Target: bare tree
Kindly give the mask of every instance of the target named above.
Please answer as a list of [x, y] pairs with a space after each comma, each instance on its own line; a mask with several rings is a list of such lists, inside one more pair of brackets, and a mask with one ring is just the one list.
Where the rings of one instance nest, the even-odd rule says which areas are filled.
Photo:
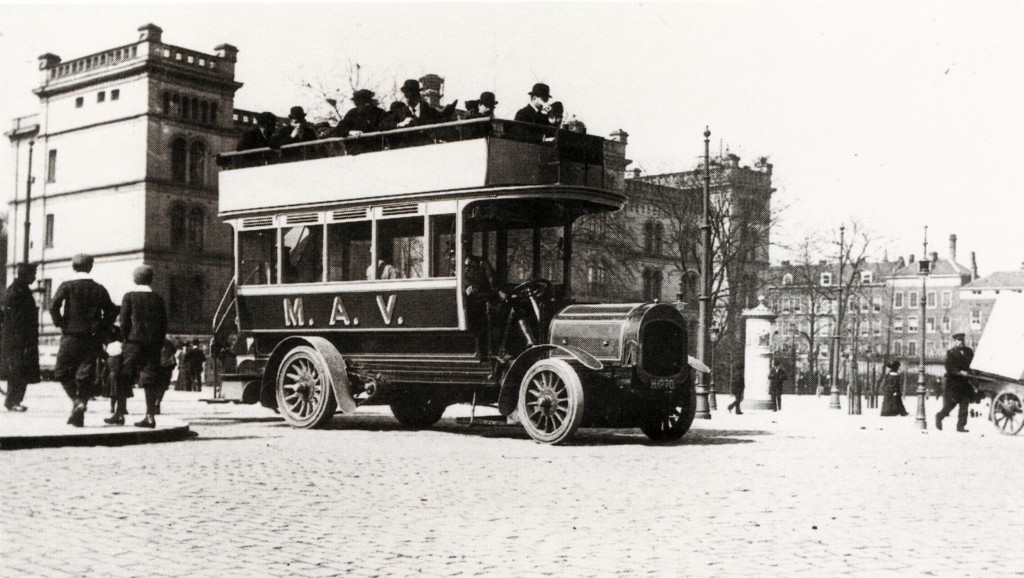
[[340, 71], [326, 74], [299, 68], [293, 81], [303, 89], [309, 117], [315, 121], [340, 121], [350, 104], [350, 100], [354, 92], [359, 89], [368, 89], [373, 91], [379, 101], [395, 101], [399, 92], [397, 77], [392, 74], [382, 73], [367, 73], [359, 63], [349, 59], [345, 63], [333, 68]]

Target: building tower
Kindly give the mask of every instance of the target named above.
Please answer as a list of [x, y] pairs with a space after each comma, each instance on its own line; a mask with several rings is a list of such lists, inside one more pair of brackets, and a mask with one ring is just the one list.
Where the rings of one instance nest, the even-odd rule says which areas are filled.
[[[92, 276], [107, 287], [116, 304], [132, 286], [132, 270], [145, 262], [157, 271], [153, 288], [167, 299], [171, 334], [192, 336], [210, 333], [209, 323], [217, 297], [231, 279], [231, 230], [217, 219], [217, 169], [212, 156], [234, 148], [239, 128], [233, 119], [233, 96], [241, 85], [233, 79], [237, 48], [223, 43], [208, 54], [163, 43], [159, 26], [148, 24], [140, 28], [137, 41], [69, 61], [48, 53], [40, 57], [41, 84], [32, 91], [39, 97], [39, 114], [17, 119], [7, 135], [16, 149], [15, 194], [11, 206], [11, 224], [20, 234], [10, 236], [8, 268], [21, 259], [24, 240], [20, 232], [25, 216], [25, 186], [29, 169], [32, 175], [29, 262], [37, 263], [44, 308], [53, 290], [71, 275], [72, 255], [83, 251], [96, 257]], [[57, 333], [47, 313], [42, 316], [41, 346], [55, 345]], [[27, 165], [29, 141], [34, 151], [31, 170]]]

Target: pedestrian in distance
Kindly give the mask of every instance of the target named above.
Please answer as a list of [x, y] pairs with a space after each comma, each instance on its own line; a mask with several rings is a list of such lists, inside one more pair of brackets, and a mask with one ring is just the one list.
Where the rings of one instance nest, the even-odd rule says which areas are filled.
[[110, 299], [109, 294], [103, 286], [92, 279], [93, 257], [86, 254], [76, 254], [72, 260], [73, 277], [59, 286], [53, 297], [49, 310], [54, 325], [61, 329], [62, 334], [55, 364], [55, 377], [62, 385], [66, 393], [73, 403], [73, 408], [67, 423], [75, 427], [83, 427], [89, 399], [96, 393], [95, 388], [96, 361], [102, 352], [103, 336], [111, 327], [117, 314], [117, 308]]
[[187, 367], [189, 380], [188, 381], [187, 391], [201, 391], [203, 367], [206, 359], [206, 355], [200, 347], [198, 340], [193, 340], [192, 344], [185, 353], [183, 357], [183, 364]]
[[959, 406], [957, 425], [957, 432], [967, 432], [966, 427], [969, 409], [969, 404], [974, 400], [974, 394], [968, 371], [974, 355], [973, 350], [965, 345], [965, 336], [962, 332], [953, 335], [954, 346], [947, 352], [945, 364], [945, 386], [943, 408], [935, 415], [935, 426], [937, 430], [942, 430], [942, 420], [950, 414], [954, 407]]
[[158, 396], [156, 401], [154, 415], [161, 415], [161, 405], [163, 397], [170, 386], [173, 373], [177, 364], [175, 343], [169, 339], [165, 339], [161, 348], [160, 359], [160, 368], [158, 374]]
[[769, 381], [769, 394], [771, 398], [773, 406], [772, 411], [781, 411], [781, 399], [784, 384], [788, 376], [786, 372], [781, 366], [777, 360], [772, 360], [772, 362], [768, 377]]
[[16, 267], [14, 280], [7, 289], [0, 304], [0, 322], [2, 322], [2, 339], [0, 339], [0, 378], [7, 380], [5, 403], [6, 410], [14, 412], [23, 412], [28, 409], [22, 404], [29, 383], [40, 383], [38, 340], [38, 311], [30, 286], [36, 279], [36, 265], [22, 263]]
[[[160, 391], [161, 352], [166, 338], [167, 318], [165, 303], [160, 295], [152, 291], [153, 269], [145, 264], [135, 269], [132, 276], [137, 287], [124, 295], [121, 308], [120, 322], [124, 339], [120, 377], [120, 393], [137, 383], [145, 390], [146, 410], [144, 419], [134, 424], [138, 427], [155, 428], [155, 417]], [[126, 412], [126, 402], [124, 397], [119, 397], [117, 407], [113, 415], [103, 421], [109, 424], [123, 425]]]
[[734, 401], [727, 406], [727, 410], [731, 413], [734, 408], [737, 415], [742, 415], [741, 406], [741, 402], [743, 401], [745, 388], [745, 381], [742, 372], [737, 372], [731, 385], [731, 392], [734, 397]]
[[908, 414], [902, 400], [902, 377], [900, 373], [900, 360], [892, 360], [886, 364], [887, 373], [882, 377], [883, 383], [882, 390], [883, 400], [880, 412], [880, 415], [884, 417], [893, 416], [907, 416]]

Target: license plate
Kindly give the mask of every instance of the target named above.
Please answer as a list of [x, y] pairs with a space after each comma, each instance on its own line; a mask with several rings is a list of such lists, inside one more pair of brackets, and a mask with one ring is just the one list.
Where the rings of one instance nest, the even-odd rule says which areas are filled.
[[651, 389], [658, 390], [669, 390], [674, 389], [675, 385], [674, 380], [670, 379], [663, 379], [655, 378], [651, 383]]

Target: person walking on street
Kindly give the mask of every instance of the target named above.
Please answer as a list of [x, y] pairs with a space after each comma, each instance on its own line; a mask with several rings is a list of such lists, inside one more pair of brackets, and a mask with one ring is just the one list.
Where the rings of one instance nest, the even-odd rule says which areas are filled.
[[67, 423], [76, 427], [83, 427], [88, 400], [94, 395], [96, 362], [103, 347], [103, 335], [112, 325], [117, 314], [117, 308], [112, 302], [106, 289], [90, 277], [93, 264], [92, 255], [78, 254], [72, 258], [72, 268], [75, 272], [71, 279], [60, 284], [54, 295], [49, 311], [55, 326], [61, 329], [62, 334], [55, 364], [55, 375], [74, 405]]
[[784, 381], [787, 379], [787, 374], [777, 360], [773, 360], [769, 374], [769, 392], [773, 406], [773, 411], [781, 411], [781, 399]]
[[162, 297], [152, 291], [153, 268], [143, 265], [133, 271], [133, 279], [136, 285], [135, 289], [125, 294], [121, 306], [120, 319], [124, 340], [119, 387], [120, 395], [115, 413], [104, 421], [110, 424], [123, 425], [126, 412], [126, 400], [123, 392], [138, 382], [145, 392], [146, 414], [144, 419], [134, 424], [138, 427], [155, 428], [155, 417], [160, 390], [161, 352], [166, 338], [167, 324], [166, 308]]
[[205, 362], [206, 357], [199, 345], [199, 340], [194, 340], [191, 346], [185, 353], [182, 360], [183, 364], [187, 369], [188, 376], [187, 391], [201, 391], [203, 366]]
[[902, 381], [900, 373], [900, 364], [899, 360], [893, 360], [885, 365], [888, 370], [887, 375], [883, 376], [884, 384], [882, 389], [883, 401], [880, 412], [880, 416], [907, 416], [908, 414], [902, 400]]
[[731, 412], [735, 407], [735, 413], [742, 416], [741, 403], [743, 401], [745, 388], [745, 382], [741, 371], [737, 373], [731, 386], [731, 392], [734, 396], [734, 401], [727, 406], [727, 410]]
[[945, 366], [945, 386], [943, 408], [935, 417], [935, 426], [937, 430], [942, 430], [942, 420], [950, 414], [953, 408], [959, 405], [957, 432], [968, 432], [965, 428], [968, 416], [969, 405], [973, 400], [973, 389], [968, 373], [974, 354], [973, 350], [965, 345], [965, 335], [961, 333], [953, 334], [954, 347], [947, 351]]
[[7, 380], [7, 388], [5, 406], [8, 411], [23, 412], [27, 409], [22, 403], [29, 383], [40, 383], [38, 343], [38, 311], [30, 286], [36, 279], [36, 265], [23, 264], [16, 266], [16, 276], [0, 302], [0, 316], [2, 316], [2, 339], [0, 339], [0, 378]]

